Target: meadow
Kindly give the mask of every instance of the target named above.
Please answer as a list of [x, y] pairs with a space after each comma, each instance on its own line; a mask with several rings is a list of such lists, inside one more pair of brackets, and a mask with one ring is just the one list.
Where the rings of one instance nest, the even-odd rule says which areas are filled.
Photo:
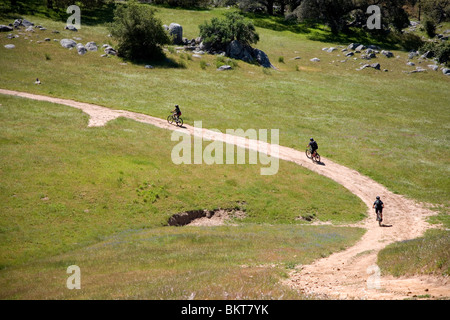
[[[286, 266], [292, 267], [346, 248], [363, 234], [363, 229], [304, 225], [309, 223], [299, 218], [303, 215], [338, 223], [359, 221], [365, 217], [365, 205], [342, 186], [291, 163], [281, 161], [279, 173], [273, 176], [260, 176], [259, 165], [174, 165], [169, 157], [176, 142], [170, 141], [170, 132], [122, 118], [110, 122], [106, 127], [87, 128], [87, 115], [68, 107], [13, 97], [0, 96], [1, 128], [1, 191], [0, 254], [2, 298], [37, 298], [43, 295], [48, 298], [118, 298], [115, 288], [129, 285], [127, 277], [100, 288], [104, 276], [116, 279], [114, 275], [135, 271], [142, 274], [135, 279], [155, 279], [150, 286], [140, 286], [127, 289], [122, 298], [185, 298], [184, 294], [193, 288], [206, 292], [198, 296], [205, 298], [214, 293], [218, 297], [223, 294], [221, 284], [231, 282], [232, 288], [224, 289], [232, 298], [239, 294], [255, 298], [270, 298], [273, 287], [277, 287], [275, 295], [283, 295], [284, 289], [277, 282], [284, 273]], [[233, 221], [239, 226], [227, 225], [220, 227], [167, 227], [168, 219], [175, 213], [204, 208], [236, 208], [245, 212], [245, 219]], [[72, 297], [61, 280], [66, 279], [64, 264], [71, 262], [100, 277], [87, 281], [86, 287], [92, 288]], [[236, 283], [230, 280], [244, 263], [249, 265], [248, 274], [255, 273], [266, 279], [260, 292], [250, 293], [252, 285], [245, 282], [248, 273], [237, 276]], [[192, 275], [186, 281], [186, 288], [181, 286], [172, 293], [164, 291], [178, 281], [177, 272], [186, 277], [185, 272]], [[239, 293], [238, 282], [249, 288]], [[217, 282], [217, 289], [208, 289], [212, 281]], [[201, 277], [207, 269], [215, 276]], [[162, 267], [168, 267], [167, 272], [159, 273]], [[327, 200], [332, 197], [336, 199], [331, 203]]]
[[[271, 177], [259, 176], [259, 166], [174, 166], [170, 160], [170, 133], [121, 118], [102, 128], [87, 128], [87, 115], [67, 107], [15, 98], [0, 96], [0, 274], [1, 298], [34, 298], [47, 294], [47, 298], [187, 298], [194, 292], [197, 298], [303, 298], [278, 284], [288, 269], [343, 249], [356, 241], [363, 233], [362, 229], [327, 226], [312, 226], [297, 218], [305, 215], [336, 224], [356, 222], [365, 217], [366, 208], [359, 199], [334, 182], [287, 162], [280, 162], [280, 173]], [[27, 34], [14, 30], [19, 38], [7, 39], [5, 33], [0, 36], [0, 78], [2, 88], [77, 100], [166, 118], [175, 103], [180, 105], [185, 123], [201, 120], [204, 128], [231, 129], [280, 129], [280, 145], [303, 150], [312, 135], [318, 142], [321, 155], [354, 169], [385, 185], [392, 191], [425, 203], [440, 214], [431, 220], [449, 227], [448, 175], [450, 166], [448, 77], [439, 72], [408, 74], [407, 53], [394, 47], [394, 59], [380, 55], [373, 61], [381, 63], [381, 71], [371, 69], [357, 71], [363, 60], [346, 59], [340, 49], [361, 39], [351, 37], [333, 38], [320, 26], [293, 28], [272, 19], [254, 18], [261, 40], [255, 47], [266, 52], [277, 69], [265, 69], [239, 61], [232, 61], [234, 71], [216, 72], [219, 57], [205, 55], [199, 59], [170, 45], [165, 52], [171, 63], [132, 63], [113, 56], [104, 58], [101, 51], [79, 56], [76, 51], [63, 48], [56, 39], [79, 37], [81, 42], [116, 45], [102, 21], [88, 20], [76, 34], [64, 29], [65, 22], [51, 20], [40, 15], [25, 17], [48, 29]], [[246, 211], [246, 218], [237, 227], [225, 226], [210, 228], [173, 228], [165, 226], [171, 214], [197, 209], [232, 208], [237, 206]], [[200, 10], [158, 9], [157, 14], [164, 24], [181, 23], [186, 38], [198, 37], [198, 24], [224, 13], [226, 9]], [[69, 292], [64, 288], [67, 264], [84, 264], [92, 274], [84, 292]], [[11, 23], [14, 15], [1, 16], [1, 24]], [[321, 49], [332, 46], [339, 48], [331, 54]], [[3, 48], [8, 43], [14, 43], [15, 49]], [[144, 64], [154, 64], [154, 69], [145, 69]], [[35, 78], [41, 79], [41, 85], [34, 85]], [[315, 57], [322, 60], [317, 63], [309, 61]]]

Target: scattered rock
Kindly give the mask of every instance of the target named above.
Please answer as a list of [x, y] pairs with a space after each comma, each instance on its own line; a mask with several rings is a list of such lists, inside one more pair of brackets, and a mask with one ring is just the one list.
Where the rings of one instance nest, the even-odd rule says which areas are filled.
[[61, 46], [63, 46], [65, 48], [72, 48], [76, 46], [77, 44], [74, 40], [70, 39], [62, 39], [60, 42]]
[[13, 44], [8, 44], [4, 46], [6, 49], [14, 49], [15, 47], [15, 45]]
[[202, 59], [202, 56], [197, 54], [193, 54], [192, 56], [193, 58], [197, 58]]
[[344, 55], [347, 57], [349, 57], [354, 56], [354, 52], [350, 51], [351, 52], [348, 52]]
[[51, 39], [49, 38], [45, 38], [44, 41], [51, 41]]
[[329, 54], [330, 53], [334, 51], [338, 49], [334, 47], [332, 47], [326, 50]]
[[360, 52], [364, 50], [365, 49], [367, 48], [363, 45], [358, 45], [360, 46], [356, 47], [355, 51], [360, 51]]
[[439, 67], [440, 66], [434, 65], [428, 65], [428, 68], [434, 71], [438, 71]]
[[415, 63], [411, 62], [407, 62], [407, 65], [410, 66], [415, 66]]
[[361, 45], [357, 43], [353, 43], [349, 45], [347, 49], [350, 50], [354, 50]]
[[443, 74], [449, 76], [450, 74], [450, 69], [448, 68], [443, 68], [443, 71], [442, 69]]
[[115, 56], [117, 55], [117, 51], [113, 48], [109, 46], [105, 48], [104, 51], [107, 54], [111, 55], [115, 55]]
[[169, 33], [173, 38], [173, 43], [176, 44], [183, 44], [183, 30], [182, 26], [176, 23], [171, 23], [168, 28]]
[[433, 52], [429, 51], [425, 52], [421, 57], [423, 59], [429, 59], [433, 57], [434, 56]]
[[84, 55], [87, 51], [86, 47], [82, 44], [80, 43], [79, 42], [76, 46], [78, 54], [80, 55]]
[[381, 53], [382, 54], [386, 57], [389, 58], [393, 57], [394, 55], [392, 52], [384, 50], [382, 50]]
[[318, 58], [313, 58], [309, 60], [312, 62], [320, 62], [320, 59]]
[[145, 68], [148, 69], [153, 69], [154, 67], [150, 65], [145, 65]]
[[216, 70], [219, 71], [232, 70], [232, 67], [228, 65], [224, 65], [220, 67]]
[[29, 27], [28, 27], [24, 30], [27, 32], [35, 32], [33, 27], [31, 26]]
[[63, 29], [72, 31], [76, 32], [78, 31], [76, 27], [72, 25], [69, 25], [67, 26]]
[[88, 42], [85, 46], [88, 51], [97, 51], [98, 49], [98, 48], [95, 42]]
[[25, 19], [22, 19], [21, 24], [26, 27], [34, 26], [34, 23], [31, 22]]
[[411, 51], [410, 53], [409, 51], [408, 58], [408, 59], [412, 59], [420, 54], [419, 53], [418, 51]]
[[381, 68], [381, 67], [379, 63], [373, 63], [375, 64], [371, 64], [370, 67], [375, 68], [373, 69], [380, 70]]
[[12, 27], [5, 25], [0, 25], [0, 32], [8, 32], [13, 31], [13, 27]]

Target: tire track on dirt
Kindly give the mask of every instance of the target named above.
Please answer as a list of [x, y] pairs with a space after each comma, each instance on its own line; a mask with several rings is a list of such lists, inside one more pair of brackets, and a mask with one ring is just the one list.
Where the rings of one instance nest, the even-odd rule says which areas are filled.
[[[103, 126], [108, 122], [119, 117], [124, 117], [161, 128], [183, 132], [192, 135], [201, 135], [205, 138], [233, 144], [239, 147], [258, 151], [280, 159], [293, 162], [339, 183], [361, 199], [368, 207], [368, 218], [355, 226], [364, 228], [368, 231], [355, 245], [345, 250], [316, 261], [310, 265], [298, 267], [291, 272], [285, 284], [308, 295], [336, 299], [402, 299], [418, 295], [428, 294], [435, 297], [450, 297], [450, 288], [447, 280], [430, 277], [401, 278], [379, 277], [376, 262], [378, 252], [390, 243], [418, 238], [431, 226], [424, 220], [434, 213], [416, 202], [391, 192], [380, 184], [354, 170], [322, 158], [322, 164], [314, 164], [300, 151], [294, 149], [212, 131], [205, 129], [199, 130], [186, 124], [181, 128], [168, 124], [166, 120], [129, 111], [115, 110], [92, 104], [16, 91], [0, 89], [1, 94], [10, 95], [69, 106], [81, 110], [90, 116], [88, 127]], [[377, 195], [381, 196], [386, 207], [383, 213], [385, 222], [389, 227], [379, 227], [372, 209], [372, 203]]]

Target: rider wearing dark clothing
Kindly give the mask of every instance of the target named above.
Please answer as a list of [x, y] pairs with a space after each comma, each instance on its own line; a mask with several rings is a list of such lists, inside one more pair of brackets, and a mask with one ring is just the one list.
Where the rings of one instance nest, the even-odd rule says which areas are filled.
[[377, 215], [377, 221], [379, 221], [379, 225], [381, 226], [382, 218], [382, 212], [384, 207], [384, 203], [381, 201], [379, 195], [378, 197], [377, 195], [376, 200], [373, 205], [373, 209], [374, 207]]
[[175, 114], [176, 114], [177, 117], [180, 117], [181, 115], [182, 114], [180, 109], [178, 105], [175, 105], [175, 110], [171, 111]]
[[315, 142], [313, 138], [310, 138], [310, 143], [309, 141], [308, 147], [310, 148], [311, 152], [312, 156], [318, 148], [318, 145], [316, 141]]

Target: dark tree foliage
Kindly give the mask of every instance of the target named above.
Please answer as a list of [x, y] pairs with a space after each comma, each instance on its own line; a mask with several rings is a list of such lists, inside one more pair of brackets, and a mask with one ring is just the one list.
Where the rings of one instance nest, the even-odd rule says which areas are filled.
[[206, 21], [199, 26], [200, 31], [200, 35], [203, 39], [205, 43], [207, 43], [216, 49], [224, 50], [228, 44], [234, 40], [237, 40], [246, 45], [256, 44], [259, 40], [259, 36], [252, 22], [236, 12], [232, 12], [225, 14], [225, 18], [221, 19], [217, 18], [213, 18], [210, 22]]
[[162, 46], [170, 43], [170, 37], [162, 25], [161, 21], [155, 17], [155, 10], [148, 6], [140, 4], [134, 0], [130, 0], [127, 4], [118, 5], [114, 13], [114, 21], [109, 24], [109, 29], [113, 37], [119, 41], [118, 48], [119, 55], [131, 60], [152, 60], [159, 59], [164, 57]]

